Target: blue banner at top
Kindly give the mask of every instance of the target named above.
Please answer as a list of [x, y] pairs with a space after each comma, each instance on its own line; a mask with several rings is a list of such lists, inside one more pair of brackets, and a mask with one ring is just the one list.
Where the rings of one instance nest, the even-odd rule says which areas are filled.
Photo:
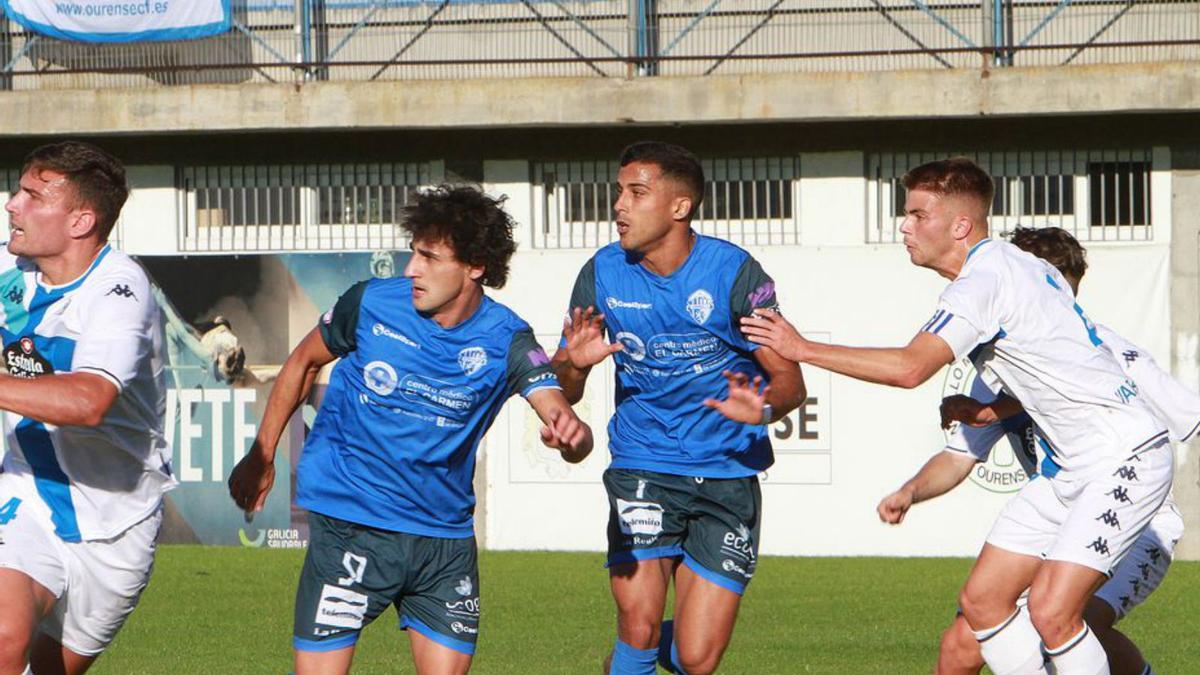
[[50, 37], [66, 40], [88, 42], [123, 42], [185, 40], [208, 37], [228, 31], [232, 24], [231, 0], [0, 0], [7, 15], [28, 30]]

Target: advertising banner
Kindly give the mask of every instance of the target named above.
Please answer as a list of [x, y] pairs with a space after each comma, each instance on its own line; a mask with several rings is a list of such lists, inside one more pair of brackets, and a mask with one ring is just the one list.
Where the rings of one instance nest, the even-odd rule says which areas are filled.
[[6, 14], [22, 26], [34, 32], [58, 39], [87, 42], [177, 41], [208, 37], [229, 31], [232, 19], [230, 0], [0, 0]]

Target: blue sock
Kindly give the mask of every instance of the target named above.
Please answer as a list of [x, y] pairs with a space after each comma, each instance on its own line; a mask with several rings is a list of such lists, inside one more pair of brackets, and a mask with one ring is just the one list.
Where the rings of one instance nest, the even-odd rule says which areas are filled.
[[658, 651], [658, 663], [664, 670], [677, 675], [687, 675], [685, 670], [680, 666], [677, 648], [673, 639], [673, 620], [668, 620], [663, 622], [661, 629], [661, 634]]
[[656, 671], [655, 667], [658, 650], [654, 649], [639, 650], [625, 643], [618, 639], [614, 647], [609, 675], [654, 675]]

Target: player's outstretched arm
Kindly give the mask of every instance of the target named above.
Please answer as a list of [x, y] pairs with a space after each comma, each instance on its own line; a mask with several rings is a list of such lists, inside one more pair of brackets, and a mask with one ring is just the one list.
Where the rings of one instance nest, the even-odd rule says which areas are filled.
[[0, 408], [41, 422], [61, 426], [97, 426], [119, 396], [119, 390], [115, 384], [101, 375], [84, 372], [67, 373], [47, 375], [29, 379], [0, 374]]
[[275, 475], [274, 462], [277, 444], [288, 421], [302, 402], [306, 400], [322, 367], [334, 360], [335, 356], [328, 349], [318, 329], [313, 329], [289, 355], [272, 387], [258, 433], [248, 453], [232, 471], [228, 484], [231, 496], [239, 508], [249, 513], [261, 510], [273, 485]]
[[728, 383], [728, 395], [724, 400], [706, 399], [704, 405], [716, 409], [729, 419], [749, 424], [768, 424], [782, 418], [801, 405], [806, 397], [806, 390], [801, 372], [798, 364], [781, 356], [770, 348], [761, 348], [754, 351], [754, 357], [767, 375], [767, 381], [759, 375], [752, 379], [744, 374], [727, 371], [724, 374]]
[[863, 348], [826, 344], [805, 340], [782, 316], [772, 312], [760, 312], [754, 316], [741, 318], [743, 332], [751, 342], [770, 347], [786, 358], [802, 363], [807, 363], [860, 380], [905, 388], [915, 388], [933, 376], [939, 369], [955, 360], [949, 345], [938, 336], [925, 332], [919, 333], [903, 348]]
[[948, 492], [965, 480], [977, 462], [974, 457], [966, 453], [944, 450], [931, 457], [920, 470], [898, 490], [883, 498], [877, 507], [877, 511], [882, 522], [899, 525], [912, 505], [938, 497]]
[[587, 377], [592, 367], [623, 348], [620, 343], [607, 343], [604, 334], [604, 315], [596, 313], [594, 307], [584, 308], [575, 307], [564, 321], [563, 333], [564, 345], [558, 349], [552, 360], [552, 365], [567, 401], [573, 405], [581, 400]]
[[593, 447], [593, 436], [590, 427], [577, 417], [561, 391], [547, 388], [530, 393], [527, 400], [545, 425], [541, 430], [541, 440], [546, 446], [560, 451], [564, 460], [570, 463], [582, 462], [590, 453]]

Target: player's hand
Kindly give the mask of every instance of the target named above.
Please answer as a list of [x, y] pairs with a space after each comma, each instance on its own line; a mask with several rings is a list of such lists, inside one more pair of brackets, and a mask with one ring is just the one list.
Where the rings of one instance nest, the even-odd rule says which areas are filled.
[[903, 521], [913, 502], [911, 494], [904, 490], [899, 490], [885, 497], [878, 505], [877, 512], [882, 522], [897, 525]]
[[586, 310], [574, 308], [564, 321], [564, 329], [565, 345], [571, 366], [579, 370], [584, 370], [598, 364], [610, 355], [623, 349], [623, 345], [618, 342], [609, 344], [604, 338], [604, 315], [596, 313], [594, 307], [589, 306]]
[[983, 427], [1000, 420], [990, 405], [964, 395], [953, 395], [943, 399], [940, 407], [941, 425], [943, 429], [947, 429], [956, 421], [975, 427]]
[[550, 412], [551, 423], [541, 429], [540, 434], [542, 442], [546, 446], [560, 451], [565, 461], [572, 463], [579, 463], [589, 455], [593, 446], [593, 438], [591, 428], [570, 411], [554, 410]]
[[762, 376], [755, 376], [752, 381], [745, 374], [726, 371], [723, 373], [729, 384], [728, 396], [725, 400], [705, 399], [704, 405], [715, 409], [730, 420], [749, 424], [758, 425], [762, 423], [763, 411], [770, 388], [769, 384], [765, 386]]
[[231, 473], [228, 483], [230, 494], [237, 506], [249, 515], [262, 510], [266, 498], [273, 486], [275, 478], [275, 469], [273, 461], [267, 461], [257, 440], [248, 453], [235, 467]]
[[785, 359], [802, 363], [807, 350], [808, 341], [799, 334], [795, 327], [776, 311], [767, 309], [758, 309], [753, 316], [741, 318], [741, 330], [750, 342], [769, 347]]

